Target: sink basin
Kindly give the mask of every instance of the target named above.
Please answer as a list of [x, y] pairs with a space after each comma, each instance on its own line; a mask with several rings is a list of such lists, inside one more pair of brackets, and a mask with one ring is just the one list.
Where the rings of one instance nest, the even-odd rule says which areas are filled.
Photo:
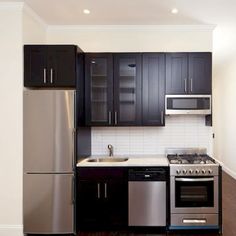
[[87, 162], [124, 162], [128, 160], [128, 159], [127, 157], [123, 158], [119, 157], [120, 158], [112, 157], [107, 157], [103, 158], [92, 158], [87, 160]]

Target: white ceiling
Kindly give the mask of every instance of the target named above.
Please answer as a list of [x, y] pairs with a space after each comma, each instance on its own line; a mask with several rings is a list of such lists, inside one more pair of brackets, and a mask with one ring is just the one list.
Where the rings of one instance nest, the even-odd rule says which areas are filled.
[[[236, 0], [18, 0], [26, 2], [48, 25], [150, 25], [197, 24], [217, 24], [220, 22], [226, 23], [229, 21], [236, 21]], [[172, 8], [176, 8], [180, 11], [176, 16], [170, 12]], [[86, 8], [92, 12], [88, 15], [85, 15], [82, 10]]]

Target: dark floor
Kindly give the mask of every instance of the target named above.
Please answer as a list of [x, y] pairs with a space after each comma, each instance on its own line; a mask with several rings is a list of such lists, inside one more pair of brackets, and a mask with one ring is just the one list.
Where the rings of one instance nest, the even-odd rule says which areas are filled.
[[[223, 236], [236, 236], [236, 180], [235, 180], [223, 171], [223, 179], [222, 183], [223, 189], [222, 188], [223, 198]], [[163, 236], [167, 234], [139, 234], [116, 232], [101, 232], [93, 233], [88, 232], [86, 233], [79, 233], [78, 236], [149, 236], [147, 235], [154, 236]], [[187, 234], [182, 233], [180, 234], [168, 234], [171, 236], [203, 236], [201, 235], [208, 236], [214, 236], [219, 234], [211, 234], [207, 233], [197, 234]]]

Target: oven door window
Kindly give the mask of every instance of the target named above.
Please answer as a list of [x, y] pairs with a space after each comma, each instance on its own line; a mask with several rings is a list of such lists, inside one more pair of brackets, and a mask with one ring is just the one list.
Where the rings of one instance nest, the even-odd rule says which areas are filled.
[[175, 203], [176, 207], [182, 207], [180, 208], [189, 207], [213, 207], [214, 205], [214, 183], [213, 179], [211, 180], [206, 180], [205, 182], [204, 178], [176, 178], [175, 185]]

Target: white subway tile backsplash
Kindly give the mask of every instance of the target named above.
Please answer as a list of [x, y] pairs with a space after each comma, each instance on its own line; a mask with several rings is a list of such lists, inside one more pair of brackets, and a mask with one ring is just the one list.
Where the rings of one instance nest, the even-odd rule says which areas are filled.
[[149, 154], [161, 154], [165, 153], [165, 149], [169, 147], [206, 147], [210, 155], [212, 155], [212, 128], [205, 126], [205, 116], [166, 116], [166, 127], [92, 127], [92, 155], [104, 155], [108, 154], [107, 145], [111, 143], [114, 147], [114, 152], [116, 155]]

